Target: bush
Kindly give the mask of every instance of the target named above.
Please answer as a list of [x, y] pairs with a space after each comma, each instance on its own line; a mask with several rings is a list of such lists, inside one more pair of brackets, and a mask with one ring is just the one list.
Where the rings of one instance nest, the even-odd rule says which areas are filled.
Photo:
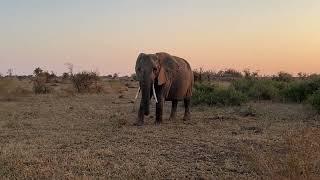
[[132, 73], [134, 74], [131, 74], [130, 78], [135, 81], [138, 81], [136, 73]]
[[284, 88], [285, 84], [281, 82], [277, 82], [272, 80], [265, 79], [261, 79], [243, 78], [243, 79], [232, 81], [232, 85], [235, 89], [236, 90], [241, 92], [247, 95], [250, 99], [255, 100], [275, 100], [279, 98], [280, 96], [280, 90]]
[[279, 89], [275, 87], [275, 86], [272, 81], [256, 81], [250, 90], [249, 89], [248, 96], [250, 97], [257, 100], [274, 100], [278, 98], [279, 96]]
[[33, 79], [33, 90], [35, 94], [45, 94], [49, 93], [51, 89], [49, 87], [46, 83], [50, 81], [49, 80], [50, 74], [48, 72], [44, 72], [40, 67], [37, 67], [33, 72], [33, 73], [35, 77]]
[[244, 93], [246, 93], [251, 89], [255, 82], [256, 81], [251, 79], [247, 79], [241, 78], [243, 79], [236, 80], [231, 83], [231, 84], [235, 89]]
[[289, 83], [289, 84], [286, 88], [282, 90], [282, 94], [286, 100], [300, 103], [308, 99], [309, 95], [310, 96], [317, 91], [320, 90], [320, 77], [314, 77], [316, 78], [311, 78], [307, 80], [300, 81], [296, 81]]
[[196, 82], [201, 82], [212, 81], [216, 79], [225, 79], [223, 80], [235, 79], [243, 77], [242, 73], [236, 70], [232, 69], [221, 70], [217, 72], [216, 72], [212, 70], [203, 70], [203, 68], [201, 68], [193, 70], [194, 80]]
[[203, 84], [196, 84], [192, 98], [192, 101], [194, 105], [205, 104], [210, 106], [217, 105], [222, 105], [226, 106], [231, 105], [240, 105], [245, 102], [247, 101], [247, 100], [246, 96], [242, 93], [238, 91], [237, 91], [232, 87], [228, 87], [228, 88], [215, 85]]
[[43, 74], [43, 70], [39, 67], [37, 67], [33, 72], [34, 75], [37, 76], [39, 76], [42, 72]]
[[44, 71], [39, 67], [37, 67], [33, 72], [34, 76], [37, 77], [41, 77], [41, 79], [44, 78], [46, 83], [55, 82], [57, 82], [57, 77], [56, 75], [52, 70], [50, 74], [48, 71]]
[[248, 69], [246, 69], [243, 71], [244, 77], [244, 78], [249, 79], [253, 79], [259, 77], [259, 71], [252, 72]]
[[62, 79], [65, 80], [69, 79], [69, 74], [65, 72], [62, 74]]
[[272, 79], [273, 80], [278, 81], [289, 82], [293, 81], [294, 78], [293, 77], [291, 74], [284, 72], [280, 71], [282, 72], [279, 72], [277, 76], [273, 76]]
[[284, 98], [287, 101], [297, 102], [300, 103], [305, 100], [307, 96], [306, 87], [303, 82], [293, 82], [289, 84], [287, 88], [284, 89], [281, 93]]
[[243, 77], [242, 73], [234, 69], [227, 69], [225, 70], [221, 70], [216, 74], [220, 77], [232, 77], [239, 78]]
[[103, 88], [99, 83], [100, 79], [96, 72], [87, 72], [83, 71], [72, 76], [72, 81], [73, 85], [79, 94], [80, 93], [87, 93], [91, 92], [98, 93], [102, 92]]
[[317, 91], [310, 96], [309, 95], [308, 101], [309, 105], [310, 103], [312, 107], [320, 113], [320, 90]]
[[33, 90], [35, 94], [46, 94], [51, 92], [51, 88], [46, 84], [47, 80], [47, 77], [45, 76], [38, 75], [40, 76], [36, 76], [33, 80]]

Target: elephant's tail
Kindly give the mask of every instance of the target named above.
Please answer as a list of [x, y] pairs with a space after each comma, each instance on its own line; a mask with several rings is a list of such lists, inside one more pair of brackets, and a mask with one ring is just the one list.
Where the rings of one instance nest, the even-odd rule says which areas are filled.
[[193, 90], [194, 80], [193, 72], [191, 70], [191, 82], [189, 88], [188, 88], [186, 96], [189, 97], [193, 96], [192, 95]]

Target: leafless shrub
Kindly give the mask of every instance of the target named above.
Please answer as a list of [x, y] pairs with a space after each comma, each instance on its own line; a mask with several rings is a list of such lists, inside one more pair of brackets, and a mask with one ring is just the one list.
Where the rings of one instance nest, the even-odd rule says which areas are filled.
[[290, 74], [282, 71], [280, 72], [276, 75], [272, 77], [272, 80], [278, 81], [289, 82], [294, 80], [293, 76]]
[[62, 79], [65, 80], [69, 79], [69, 74], [65, 72], [62, 74]]
[[46, 83], [48, 83], [52, 82], [56, 83], [58, 82], [56, 74], [55, 74], [52, 70], [50, 74], [48, 71], [44, 71], [39, 67], [37, 67], [33, 72], [34, 76], [37, 77], [41, 77], [45, 79]]
[[51, 88], [46, 84], [47, 80], [48, 79], [44, 76], [36, 76], [35, 78], [34, 76], [33, 83], [33, 90], [35, 94], [46, 94], [51, 92]]
[[195, 69], [193, 72], [194, 76], [194, 80], [197, 82], [208, 81], [213, 81], [218, 79], [221, 80], [221, 79], [226, 80], [230, 80], [240, 78], [244, 77], [243, 76], [241, 72], [233, 69], [227, 69], [216, 72], [212, 70], [205, 70], [202, 68], [198, 68], [200, 69]]
[[120, 78], [119, 77], [119, 73], [114, 73], [112, 77], [114, 79]]
[[254, 79], [259, 77], [259, 71], [251, 72], [250, 69], [245, 69], [244, 71], [243, 69], [244, 78], [249, 79]]
[[38, 67], [33, 71], [34, 77], [32, 81], [33, 81], [33, 90], [35, 94], [45, 94], [50, 93], [51, 89], [46, 83], [50, 80], [49, 79], [50, 74], [48, 72], [44, 72], [40, 67]]
[[72, 81], [73, 85], [79, 94], [80, 93], [100, 93], [103, 91], [103, 87], [102, 84], [99, 83], [100, 79], [96, 72], [88, 72], [84, 71], [73, 75], [72, 77]]
[[8, 77], [12, 77], [13, 75], [13, 69], [11, 68], [7, 70], [7, 75]]

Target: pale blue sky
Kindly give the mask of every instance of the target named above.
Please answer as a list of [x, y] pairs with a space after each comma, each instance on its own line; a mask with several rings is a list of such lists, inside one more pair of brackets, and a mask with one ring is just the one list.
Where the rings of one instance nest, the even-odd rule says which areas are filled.
[[272, 73], [282, 70], [296, 73], [300, 71], [311, 72], [317, 71], [315, 66], [319, 67], [320, 23], [320, 1], [316, 0], [176, 0], [116, 0], [112, 1], [104, 0], [49, 0], [0, 0], [0, 71], [3, 75], [8, 68], [14, 68], [15, 72], [29, 74], [37, 66], [60, 73], [66, 70], [64, 63], [69, 62], [73, 63], [77, 70], [93, 70], [98, 69], [102, 74], [118, 72], [123, 73], [131, 73], [134, 69], [133, 65], [139, 52], [151, 53], [161, 51], [166, 51], [188, 59], [194, 68], [203, 67], [213, 69], [219, 69], [229, 67], [236, 68], [240, 70], [246, 68], [257, 69], [265, 73]]

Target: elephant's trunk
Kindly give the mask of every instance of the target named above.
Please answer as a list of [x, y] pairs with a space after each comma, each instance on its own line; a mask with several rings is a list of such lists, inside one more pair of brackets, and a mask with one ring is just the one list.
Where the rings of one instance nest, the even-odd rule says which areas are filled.
[[149, 82], [144, 82], [142, 86], [141, 85], [142, 93], [142, 97], [140, 105], [140, 112], [143, 112], [143, 115], [149, 115], [150, 113], [150, 97], [151, 87], [151, 83]]

